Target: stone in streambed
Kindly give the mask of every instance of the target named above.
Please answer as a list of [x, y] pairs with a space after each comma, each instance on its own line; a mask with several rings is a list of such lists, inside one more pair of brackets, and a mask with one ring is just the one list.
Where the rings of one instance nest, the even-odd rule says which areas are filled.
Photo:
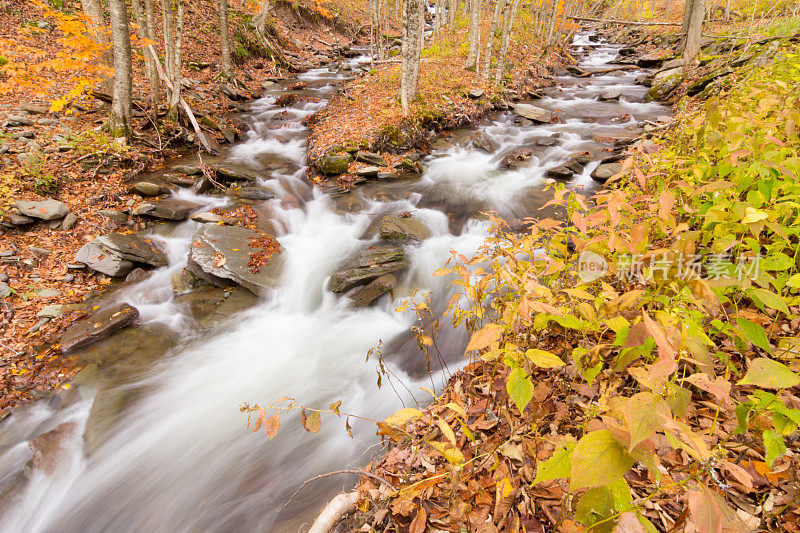
[[125, 277], [134, 267], [134, 263], [109, 252], [94, 241], [84, 245], [76, 254], [75, 259], [76, 262], [83, 263], [91, 269], [112, 277]]
[[150, 182], [141, 181], [134, 184], [131, 188], [131, 192], [138, 194], [142, 196], [149, 197], [157, 196], [162, 193], [162, 189], [160, 185]]
[[478, 131], [471, 137], [471, 141], [474, 148], [488, 153], [492, 153], [497, 150], [498, 146], [496, 142], [489, 137], [485, 132]]
[[251, 247], [250, 242], [266, 235], [262, 232], [240, 226], [222, 226], [214, 224], [204, 224], [194, 236], [190, 251], [187, 267], [191, 272], [212, 285], [221, 286], [231, 283], [240, 285], [259, 295], [263, 295], [276, 286], [279, 280], [281, 269], [280, 254], [272, 254], [267, 265], [258, 267], [257, 273], [250, 269], [251, 254], [258, 252], [260, 248]]
[[64, 353], [87, 346], [109, 336], [116, 331], [132, 324], [139, 316], [138, 310], [127, 303], [122, 303], [100, 311], [77, 322], [62, 334], [60, 342], [60, 350]]
[[596, 168], [591, 174], [591, 177], [598, 182], [604, 183], [613, 177], [622, 172], [622, 163], [603, 163]]
[[355, 161], [364, 163], [371, 166], [374, 166], [383, 168], [388, 166], [388, 163], [379, 155], [371, 152], [363, 151], [358, 151], [355, 156]]
[[381, 219], [380, 226], [380, 232], [381, 238], [392, 241], [405, 241], [409, 240], [422, 241], [432, 236], [430, 229], [423, 223], [417, 219], [410, 217], [385, 216]]
[[576, 172], [565, 166], [561, 165], [547, 170], [546, 173], [546, 177], [554, 179], [565, 180], [571, 179]]
[[382, 296], [394, 290], [397, 285], [397, 278], [392, 274], [386, 274], [377, 278], [361, 289], [349, 297], [352, 299], [354, 307], [368, 307], [376, 301]]
[[112, 233], [98, 238], [93, 242], [108, 252], [133, 262], [146, 264], [157, 267], [168, 265], [168, 260], [163, 243], [148, 237], [130, 234]]
[[518, 104], [513, 106], [515, 113], [520, 116], [539, 123], [552, 123], [555, 119], [555, 114], [548, 110], [534, 106], [530, 104]]
[[621, 97], [623, 93], [619, 90], [614, 89], [607, 91], [603, 92], [598, 98], [599, 101], [618, 101]]
[[81, 437], [80, 425], [75, 422], [66, 422], [49, 431], [31, 439], [29, 446], [33, 452], [30, 466], [32, 470], [36, 470], [48, 476], [52, 476], [62, 470], [68, 468], [75, 448]]
[[193, 202], [171, 198], [161, 200], [156, 200], [144, 203], [135, 208], [132, 212], [135, 215], [146, 215], [161, 219], [181, 221], [186, 219], [191, 212], [203, 206]]
[[69, 212], [68, 206], [62, 202], [54, 200], [49, 199], [38, 201], [24, 201], [16, 202], [14, 205], [22, 215], [33, 218], [48, 221], [64, 218]]
[[636, 61], [636, 65], [643, 68], [652, 68], [659, 67], [665, 62], [666, 58], [658, 52], [652, 52], [642, 56]]
[[344, 293], [357, 286], [366, 284], [382, 276], [403, 270], [408, 266], [407, 262], [403, 260], [370, 267], [350, 268], [336, 272], [331, 276], [328, 287], [331, 292], [338, 293]]
[[347, 153], [326, 155], [319, 159], [317, 163], [318, 167], [323, 174], [336, 175], [346, 173], [353, 159], [351, 155]]
[[276, 194], [264, 188], [254, 187], [236, 187], [232, 189], [232, 195], [243, 200], [260, 201], [264, 201], [276, 198]]
[[665, 71], [658, 74], [654, 77], [647, 95], [652, 100], [662, 100], [669, 96], [685, 79], [685, 71], [681, 68], [674, 69]]
[[172, 168], [173, 171], [179, 174], [190, 176], [200, 175], [203, 173], [201, 168], [197, 165], [187, 164], [182, 165], [178, 165]]
[[367, 178], [376, 178], [381, 171], [381, 167], [375, 166], [366, 166], [368, 167], [363, 167], [355, 170], [354, 173], [357, 176]]
[[258, 175], [248, 171], [223, 165], [217, 165], [214, 169], [218, 179], [232, 181], [256, 181], [260, 178]]

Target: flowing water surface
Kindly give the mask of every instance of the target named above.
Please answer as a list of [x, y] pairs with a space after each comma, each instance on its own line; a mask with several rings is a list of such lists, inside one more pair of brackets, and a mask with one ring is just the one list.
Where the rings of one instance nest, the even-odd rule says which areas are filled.
[[[602, 157], [603, 139], [633, 137], [641, 133], [642, 122], [668, 113], [660, 104], [643, 103], [645, 88], [634, 84], [635, 71], [585, 78], [563, 77], [535, 104], [558, 112], [562, 122], [546, 125], [519, 124], [513, 112], [496, 113], [477, 126], [499, 146], [493, 154], [474, 149], [468, 139], [473, 131], [453, 132], [426, 161], [422, 177], [386, 183], [370, 182], [346, 196], [311, 186], [305, 176], [306, 132], [302, 120], [322, 108], [345, 76], [335, 69], [316, 69], [299, 76], [309, 86], [303, 93], [320, 99], [283, 108], [274, 104], [290, 83], [281, 84], [254, 103], [245, 118], [250, 127], [249, 138], [231, 148], [226, 159], [260, 172], [277, 198], [257, 207], [282, 246], [284, 265], [280, 286], [256, 305], [203, 328], [192, 319], [185, 302], [173, 294], [170, 278], [184, 267], [191, 238], [200, 225], [189, 221], [159, 232], [169, 247], [170, 263], [143, 282], [119, 290], [111, 297], [139, 308], [144, 331], [167, 331], [171, 340], [147, 370], [104, 386], [104, 393], [127, 399], [110, 420], [106, 436], [87, 446], [82, 435], [96, 395], [92, 384], [80, 386], [65, 400], [42, 401], [19, 409], [0, 425], [0, 492], [16, 486], [1, 502], [0, 532], [216, 531], [298, 531], [333, 494], [353, 483], [354, 477], [316, 481], [280, 514], [278, 510], [303, 481], [326, 471], [362, 465], [379, 452], [372, 424], [353, 422], [354, 439], [345, 433], [343, 421], [325, 416], [320, 434], [305, 433], [294, 415], [286, 415], [274, 441], [247, 431], [240, 405], [291, 396], [308, 405], [322, 407], [342, 399], [342, 410], [378, 420], [403, 406], [431, 399], [420, 387], [441, 386], [447, 375], [426, 376], [424, 362], [409, 331], [415, 316], [393, 311], [398, 302], [384, 298], [372, 308], [352, 309], [347, 300], [326, 290], [327, 279], [350, 256], [377, 240], [375, 226], [382, 215], [411, 212], [431, 229], [434, 237], [405, 247], [410, 267], [400, 281], [403, 293], [418, 288], [433, 289], [437, 308], [449, 299], [446, 279], [430, 277], [455, 250], [468, 256], [479, 249], [490, 228], [481, 211], [493, 210], [510, 219], [537, 216], [550, 193], [544, 192], [544, 173], [576, 152], [591, 151], [597, 160], [568, 183], [589, 193], [597, 186], [589, 176]], [[30, 438], [70, 421], [73, 429], [56, 471], [50, 475], [24, 468], [31, 457]], [[574, 42], [586, 70], [604, 68], [620, 47], [592, 42], [581, 34]], [[451, 370], [458, 367], [467, 339], [464, 331], [444, 331], [440, 345]], [[377, 388], [375, 362], [364, 363], [366, 353], [380, 342], [394, 378]], [[535, 155], [517, 170], [502, 170], [500, 162], [509, 151], [531, 145]], [[227, 199], [179, 191], [176, 196], [200, 202], [209, 208], [226, 205]], [[133, 352], [158, 350], [162, 336], [136, 336]], [[623, 91], [621, 101], [600, 102], [597, 97], [611, 87]], [[109, 352], [109, 365], [125, 365], [113, 357], [123, 340], [102, 347]], [[343, 209], [342, 199], [357, 200], [358, 209]], [[558, 143], [542, 147], [538, 140], [554, 136]]]

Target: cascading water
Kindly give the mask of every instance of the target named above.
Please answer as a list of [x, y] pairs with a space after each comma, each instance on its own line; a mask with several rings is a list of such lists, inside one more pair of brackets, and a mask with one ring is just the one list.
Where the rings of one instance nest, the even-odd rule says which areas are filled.
[[[279, 196], [265, 204], [283, 251], [284, 268], [280, 286], [263, 302], [201, 333], [173, 296], [169, 278], [183, 267], [196, 223], [185, 222], [163, 238], [169, 247], [170, 265], [113, 296], [139, 307], [143, 323], [169, 327], [183, 340], [143, 375], [116, 385], [121, 393], [137, 390], [136, 398], [116, 419], [107, 436], [86, 457], [81, 436], [92, 405], [91, 389], [83, 386], [80, 397], [65, 405], [36, 404], [20, 409], [0, 425], [0, 491], [16, 484], [30, 458], [29, 439], [67, 422], [75, 422], [56, 471], [49, 475], [34, 469], [19, 491], [1, 503], [0, 532], [78, 531], [296, 531], [331, 496], [354, 479], [319, 481], [300, 496], [302, 502], [277, 511], [303, 481], [323, 472], [365, 463], [375, 437], [370, 423], [353, 421], [354, 439], [348, 437], [340, 420], [324, 418], [321, 434], [307, 434], [291, 414], [284, 417], [278, 437], [272, 441], [246, 431], [239, 407], [243, 402], [268, 402], [289, 394], [306, 405], [321, 406], [343, 399], [342, 410], [377, 420], [425, 395], [419, 388], [430, 386], [429, 378], [418, 371], [425, 365], [407, 333], [415, 317], [394, 312], [393, 301], [360, 311], [326, 289], [327, 279], [346, 258], [378, 239], [368, 231], [378, 216], [410, 211], [433, 231], [431, 239], [405, 248], [410, 267], [401, 279], [402, 288], [435, 288], [439, 307], [446, 299], [447, 280], [429, 277], [456, 250], [468, 256], [481, 247], [490, 225], [475, 215], [488, 208], [510, 216], [536, 216], [545, 196], [541, 192], [545, 171], [579, 150], [598, 150], [593, 135], [621, 137], [638, 133], [641, 120], [666, 114], [661, 105], [640, 103], [644, 92], [627, 73], [581, 80], [566, 78], [538, 104], [560, 112], [565, 122], [546, 126], [516, 126], [511, 112], [498, 115], [482, 129], [499, 146], [493, 154], [476, 151], [463, 142], [433, 155], [421, 180], [366, 185], [356, 192], [365, 208], [357, 213], [341, 213], [332, 197], [309, 185], [304, 176], [306, 144], [302, 119], [320, 109], [326, 102], [299, 103], [287, 109], [275, 106], [277, 90], [252, 105], [250, 139], [230, 149], [229, 161], [271, 171], [271, 179], [261, 183]], [[497, 163], [508, 150], [557, 134], [558, 145], [537, 151], [535, 159], [516, 170], [501, 170]], [[374, 364], [364, 364], [365, 353], [383, 340], [385, 357], [404, 386], [377, 388]], [[324, 68], [303, 74], [310, 95], [326, 98], [342, 76]], [[596, 48], [584, 63], [585, 68], [601, 66], [616, 54], [617, 47], [590, 43], [580, 36], [575, 45]], [[466, 332], [447, 332], [443, 350], [457, 361], [466, 341]], [[622, 102], [598, 103], [597, 95], [611, 85], [623, 91]], [[594, 187], [589, 175], [595, 164], [571, 181], [569, 186]], [[190, 198], [212, 208], [225, 203], [217, 197], [199, 196]]]

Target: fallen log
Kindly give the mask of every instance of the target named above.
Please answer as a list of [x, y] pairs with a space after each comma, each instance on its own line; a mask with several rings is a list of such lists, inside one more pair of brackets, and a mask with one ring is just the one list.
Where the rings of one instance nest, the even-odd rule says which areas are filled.
[[[680, 27], [683, 23], [661, 22], [650, 22], [630, 21], [611, 19], [604, 19], [585, 17], [569, 16], [566, 18], [581, 22], [591, 22], [607, 24], [616, 24], [634, 26], [675, 26]], [[714, 19], [710, 20], [706, 20], [705, 22], [719, 22], [724, 20], [722, 19]]]

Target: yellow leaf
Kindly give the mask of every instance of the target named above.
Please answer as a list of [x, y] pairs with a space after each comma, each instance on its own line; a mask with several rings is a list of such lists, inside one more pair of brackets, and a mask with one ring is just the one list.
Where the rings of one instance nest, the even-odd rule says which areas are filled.
[[439, 417], [438, 421], [438, 425], [444, 436], [455, 446], [457, 445], [455, 434], [446, 421]]
[[415, 408], [404, 408], [399, 410], [389, 417], [384, 420], [389, 425], [400, 426], [400, 427], [404, 426], [409, 421], [413, 419], [418, 418], [423, 414], [421, 411]]
[[747, 207], [745, 210], [745, 216], [742, 221], [745, 224], [751, 224], [759, 222], [767, 219], [768, 215], [764, 212], [760, 210], [757, 210], [751, 207]]
[[496, 486], [498, 495], [502, 499], [507, 497], [513, 492], [513, 486], [508, 478], [503, 478], [498, 482]]
[[479, 350], [488, 347], [499, 339], [504, 329], [502, 326], [495, 324], [488, 324], [480, 330], [474, 333], [465, 351]]

